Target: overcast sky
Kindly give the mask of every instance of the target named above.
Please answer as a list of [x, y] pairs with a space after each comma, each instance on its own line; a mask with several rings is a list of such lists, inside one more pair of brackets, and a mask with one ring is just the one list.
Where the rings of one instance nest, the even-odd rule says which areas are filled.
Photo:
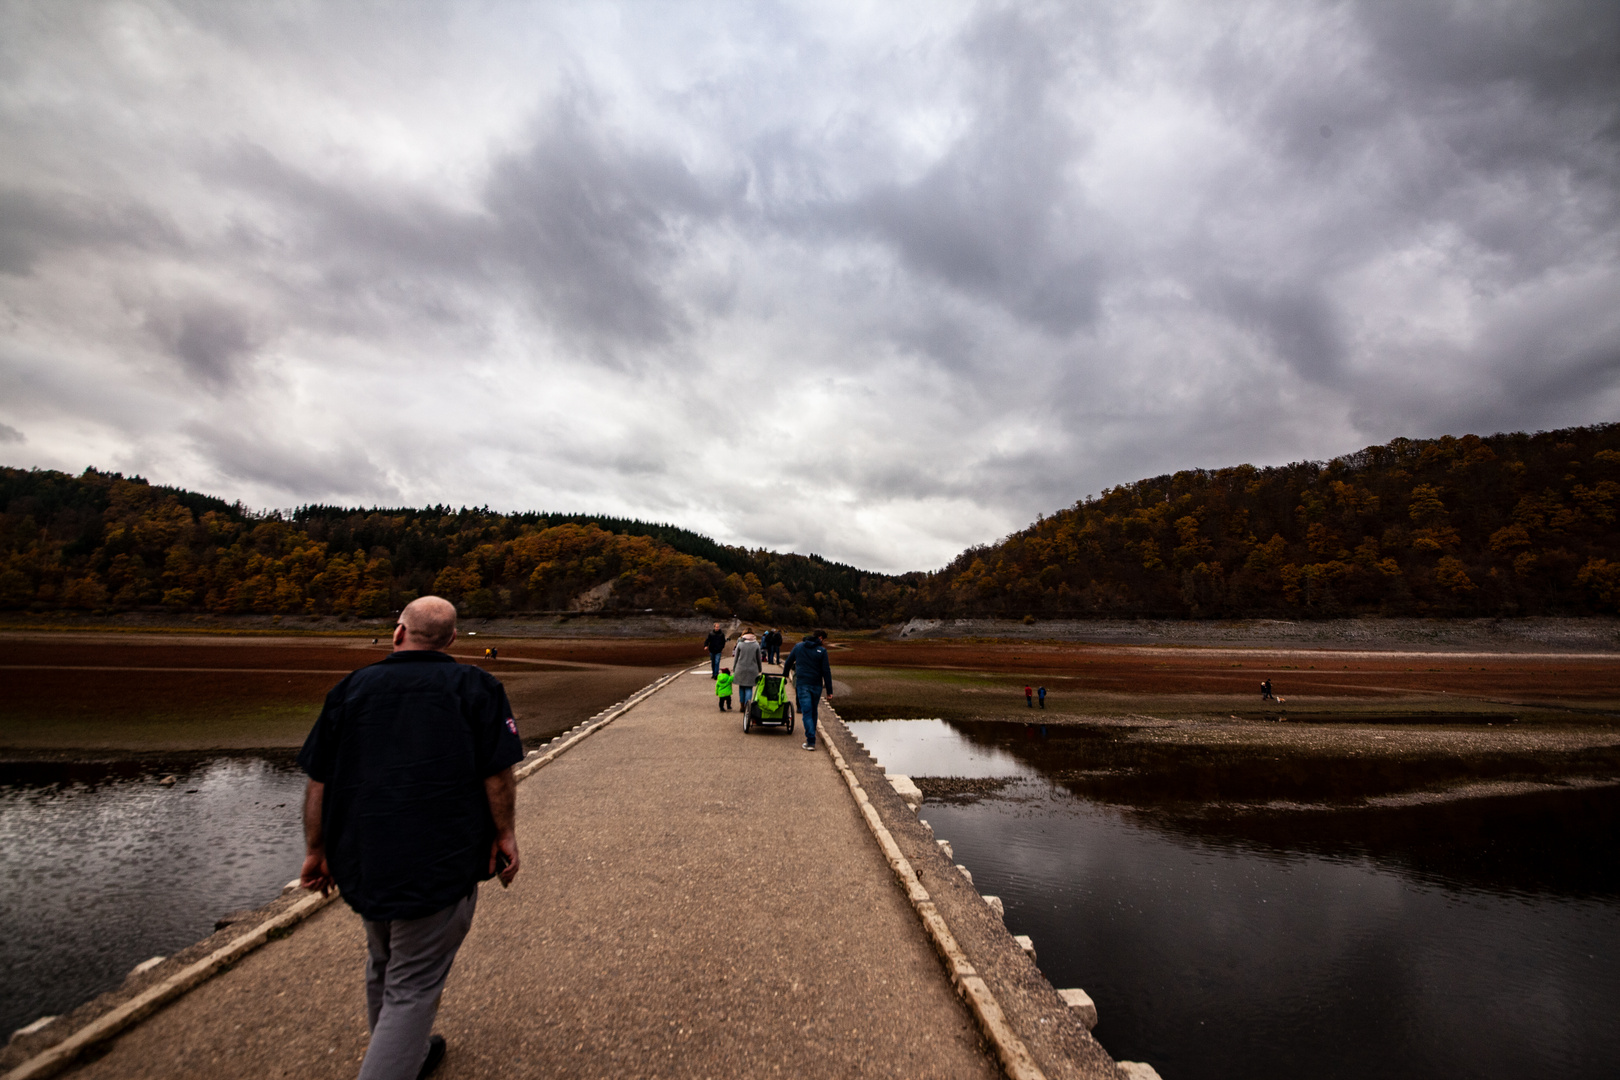
[[681, 524], [731, 543], [820, 553], [876, 570], [928, 569], [1104, 487], [1182, 468], [1329, 457], [1394, 437], [1543, 428], [1620, 419], [1620, 3], [1551, 1], [1279, 3], [866, 4], [84, 3], [0, 1], [0, 463], [72, 470], [96, 464], [270, 508], [315, 501], [607, 512]]

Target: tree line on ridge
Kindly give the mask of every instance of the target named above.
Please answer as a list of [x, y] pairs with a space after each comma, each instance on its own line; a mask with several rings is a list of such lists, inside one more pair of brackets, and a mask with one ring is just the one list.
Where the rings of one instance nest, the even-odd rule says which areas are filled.
[[912, 617], [1307, 617], [1351, 615], [1505, 616], [1612, 612], [1620, 607], [1620, 424], [1541, 432], [1394, 441], [1330, 461], [1183, 471], [1105, 490], [994, 544], [970, 548], [940, 572], [882, 575], [808, 556], [726, 546], [679, 527], [594, 515], [491, 512], [488, 508], [356, 509], [311, 505], [286, 513], [257, 513], [209, 496], [89, 468], [81, 475], [0, 467], [0, 608], [12, 610], [153, 611], [381, 617], [428, 592], [448, 596], [470, 616], [579, 610], [730, 616], [785, 625], [871, 626]]

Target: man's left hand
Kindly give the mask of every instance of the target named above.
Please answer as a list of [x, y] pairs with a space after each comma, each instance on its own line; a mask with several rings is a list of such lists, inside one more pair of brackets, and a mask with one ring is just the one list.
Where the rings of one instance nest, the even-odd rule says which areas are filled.
[[505, 855], [505, 864], [501, 866], [499, 876], [503, 887], [509, 886], [520, 870], [520, 857], [514, 833], [509, 832], [500, 836], [492, 843], [488, 869], [492, 875], [496, 872], [499, 855]]

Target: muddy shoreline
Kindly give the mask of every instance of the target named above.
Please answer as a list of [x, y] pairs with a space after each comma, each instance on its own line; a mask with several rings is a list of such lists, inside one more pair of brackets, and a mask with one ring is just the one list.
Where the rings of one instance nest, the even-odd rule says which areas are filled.
[[1143, 645], [1240, 646], [1250, 648], [1287, 648], [1452, 651], [1620, 652], [1620, 617], [1492, 619], [1430, 619], [1363, 617], [1320, 620], [1039, 620], [1032, 622], [984, 619], [915, 620], [885, 629], [884, 636], [900, 640], [981, 640]]
[[[390, 649], [387, 636], [256, 636], [77, 632], [5, 633], [7, 694], [0, 704], [0, 759], [35, 761], [155, 760], [179, 756], [269, 756], [301, 747], [328, 691], [351, 671], [381, 659]], [[468, 634], [450, 650], [458, 660], [483, 667], [504, 681], [524, 743], [532, 747], [575, 725], [677, 666], [701, 660], [699, 640], [616, 638], [510, 639]], [[499, 649], [498, 659], [483, 655], [489, 646]]]

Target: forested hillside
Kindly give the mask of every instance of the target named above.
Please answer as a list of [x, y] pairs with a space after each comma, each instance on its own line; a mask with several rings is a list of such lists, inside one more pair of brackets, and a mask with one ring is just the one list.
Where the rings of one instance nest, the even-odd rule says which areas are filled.
[[971, 548], [937, 574], [881, 575], [811, 557], [729, 547], [678, 527], [601, 516], [494, 513], [486, 509], [352, 509], [308, 505], [288, 515], [251, 513], [212, 497], [89, 469], [81, 476], [0, 468], [0, 608], [382, 616], [425, 592], [445, 594], [471, 615], [572, 610], [730, 615], [791, 625], [869, 626], [908, 617], [1323, 617], [1348, 614], [1495, 616], [1613, 612], [1620, 604], [1620, 424], [1543, 433], [1395, 441], [1328, 462], [1187, 471], [1108, 489], [991, 546]]
[[1053, 515], [992, 546], [970, 549], [924, 583], [912, 609], [933, 616], [1321, 616], [1366, 613], [1462, 616], [1613, 612], [1620, 603], [1620, 424], [1543, 433], [1396, 441], [1323, 463], [1185, 471], [1117, 487]]
[[356, 510], [310, 505], [287, 515], [254, 515], [220, 500], [92, 469], [77, 477], [44, 470], [0, 469], [0, 608], [42, 610], [59, 609], [382, 616], [425, 592], [448, 596], [471, 615], [534, 611], [591, 610], [726, 614], [793, 624], [856, 625], [893, 618], [905, 590], [900, 582], [814, 557], [726, 547], [685, 529], [606, 517], [534, 514], [500, 515], [484, 509]]

